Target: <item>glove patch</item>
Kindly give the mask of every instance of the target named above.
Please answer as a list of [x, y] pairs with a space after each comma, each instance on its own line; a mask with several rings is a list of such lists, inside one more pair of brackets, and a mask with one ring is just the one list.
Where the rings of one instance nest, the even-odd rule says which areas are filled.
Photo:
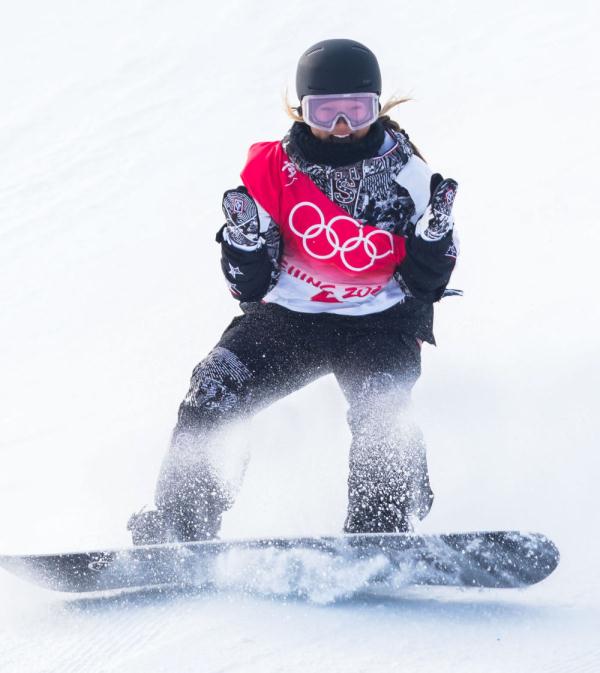
[[415, 234], [426, 241], [438, 241], [444, 237], [453, 227], [453, 222], [452, 209], [458, 184], [455, 180], [448, 178], [442, 180], [440, 174], [433, 174], [431, 183], [432, 189], [431, 200], [424, 214], [416, 225]]
[[222, 208], [227, 221], [223, 234], [225, 240], [230, 244], [242, 249], [248, 249], [253, 250], [257, 248], [259, 243], [259, 218], [257, 206], [249, 194], [240, 190], [230, 190], [224, 193]]

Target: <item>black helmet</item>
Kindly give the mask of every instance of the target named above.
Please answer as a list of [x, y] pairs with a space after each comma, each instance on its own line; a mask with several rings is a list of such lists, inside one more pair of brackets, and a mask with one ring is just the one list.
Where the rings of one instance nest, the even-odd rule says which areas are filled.
[[319, 42], [304, 52], [299, 61], [296, 74], [296, 89], [299, 100], [306, 95], [371, 92], [381, 95], [381, 75], [377, 60], [373, 52], [359, 42], [347, 39], [332, 39]]

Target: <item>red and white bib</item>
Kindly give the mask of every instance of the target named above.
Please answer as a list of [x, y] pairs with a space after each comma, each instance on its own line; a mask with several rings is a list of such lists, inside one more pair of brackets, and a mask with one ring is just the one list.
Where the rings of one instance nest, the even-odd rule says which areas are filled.
[[240, 175], [251, 196], [272, 218], [279, 226], [283, 245], [280, 280], [264, 300], [277, 303], [293, 310], [308, 312], [330, 312], [346, 314], [362, 314], [381, 311], [402, 300], [404, 295], [399, 285], [391, 276], [405, 255], [405, 239], [356, 220], [331, 200], [303, 173], [290, 161], [279, 141], [254, 144], [250, 149], [247, 164]]

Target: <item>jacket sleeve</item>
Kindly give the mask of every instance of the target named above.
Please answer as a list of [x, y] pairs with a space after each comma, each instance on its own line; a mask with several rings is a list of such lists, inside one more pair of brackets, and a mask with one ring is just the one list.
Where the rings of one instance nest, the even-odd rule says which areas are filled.
[[[259, 237], [257, 246], [252, 249], [238, 245], [226, 234], [227, 223], [221, 227], [216, 236], [216, 240], [221, 246], [221, 268], [230, 291], [233, 297], [240, 302], [258, 302], [264, 297], [275, 282], [278, 274], [279, 233], [278, 228], [265, 210], [253, 202], [250, 206], [254, 206], [258, 223]], [[240, 199], [253, 201], [243, 186], [235, 190], [230, 190], [225, 194], [239, 193]]]
[[412, 234], [408, 238], [406, 242], [406, 256], [397, 269], [397, 280], [404, 283], [414, 297], [425, 302], [435, 302], [441, 300], [455, 265], [458, 252], [458, 247], [455, 241], [455, 234], [451, 231], [438, 241], [433, 242], [424, 240]]

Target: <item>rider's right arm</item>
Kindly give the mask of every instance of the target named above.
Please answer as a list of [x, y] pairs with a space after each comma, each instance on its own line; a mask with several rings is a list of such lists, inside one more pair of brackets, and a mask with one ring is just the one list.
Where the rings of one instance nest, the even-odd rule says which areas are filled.
[[265, 210], [251, 198], [244, 186], [225, 192], [223, 199], [223, 210], [226, 221], [217, 234], [216, 240], [221, 244], [221, 267], [232, 296], [240, 302], [256, 302], [261, 300], [269, 290], [277, 274], [277, 257], [269, 243], [272, 242], [275, 224]]

